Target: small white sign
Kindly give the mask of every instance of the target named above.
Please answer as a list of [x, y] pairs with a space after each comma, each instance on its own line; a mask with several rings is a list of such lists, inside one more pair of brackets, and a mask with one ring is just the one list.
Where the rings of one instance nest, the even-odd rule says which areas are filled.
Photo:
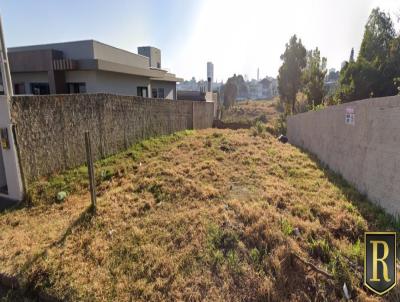
[[353, 107], [347, 107], [345, 113], [345, 123], [351, 125], [355, 125], [355, 112]]

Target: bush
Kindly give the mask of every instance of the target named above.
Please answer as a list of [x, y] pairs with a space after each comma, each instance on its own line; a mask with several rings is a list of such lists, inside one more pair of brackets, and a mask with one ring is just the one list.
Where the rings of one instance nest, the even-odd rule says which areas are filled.
[[275, 132], [271, 134], [277, 135], [281, 135], [280, 134], [286, 135], [287, 131], [287, 126], [286, 115], [284, 114], [280, 114], [278, 118], [273, 121], [273, 132]]
[[255, 136], [260, 136], [265, 137], [266, 132], [266, 128], [267, 129], [265, 124], [259, 121], [257, 121], [255, 125], [252, 129], [252, 135]]

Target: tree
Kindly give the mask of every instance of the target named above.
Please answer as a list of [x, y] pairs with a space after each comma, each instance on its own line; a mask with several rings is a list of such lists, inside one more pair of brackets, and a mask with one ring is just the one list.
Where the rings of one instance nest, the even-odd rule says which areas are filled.
[[302, 71], [306, 64], [306, 50], [302, 43], [300, 38], [298, 41], [296, 35], [291, 37], [289, 42], [286, 46], [285, 52], [281, 55], [281, 59], [283, 63], [279, 70], [278, 81], [278, 90], [282, 101], [286, 103], [291, 106], [292, 113], [295, 113], [296, 96], [301, 87], [302, 81]]
[[237, 88], [237, 96], [241, 98], [247, 98], [248, 96], [248, 88], [243, 76], [234, 74], [235, 75], [227, 80], [232, 82], [231, 83], [235, 84]]
[[234, 105], [237, 97], [237, 94], [238, 90], [236, 85], [232, 79], [233, 78], [229, 78], [227, 82], [224, 86], [223, 90], [224, 98], [224, 106], [225, 108], [229, 108]]
[[384, 80], [378, 69], [370, 62], [361, 57], [355, 62], [346, 64], [344, 68], [341, 70], [339, 79], [340, 87], [337, 94], [339, 99], [343, 102], [347, 102], [377, 96], [381, 96], [381, 89], [380, 85]]
[[351, 51], [350, 55], [349, 62], [354, 62], [354, 48], [352, 48]]
[[370, 62], [373, 62], [378, 65], [383, 63], [389, 54], [391, 42], [396, 36], [394, 25], [389, 15], [382, 11], [378, 8], [374, 8], [369, 17], [368, 21], [366, 25], [362, 42], [359, 55], [360, 56]]
[[326, 67], [327, 59], [324, 57], [321, 58], [320, 52], [318, 48], [314, 50], [307, 51], [307, 63], [306, 67], [303, 72], [303, 91], [307, 97], [309, 105], [319, 105], [321, 104], [326, 93], [324, 85], [324, 82], [327, 71]]
[[366, 25], [364, 34], [359, 54], [356, 61], [350, 61], [344, 65], [340, 73], [339, 84], [339, 88], [337, 92], [337, 98], [344, 102], [371, 97], [380, 97], [398, 94], [398, 85], [397, 80], [400, 76], [400, 37], [396, 37], [396, 34], [393, 23], [389, 15], [377, 8], [372, 10], [371, 14]]

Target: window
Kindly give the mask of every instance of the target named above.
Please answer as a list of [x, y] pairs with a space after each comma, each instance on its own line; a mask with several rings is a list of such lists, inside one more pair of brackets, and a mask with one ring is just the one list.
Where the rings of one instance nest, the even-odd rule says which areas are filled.
[[23, 83], [16, 83], [14, 86], [14, 93], [17, 95], [21, 94], [25, 94], [26, 93], [25, 90], [25, 84]]
[[152, 98], [157, 98], [158, 97], [157, 88], [153, 88], [152, 91]]
[[49, 85], [48, 83], [32, 83], [30, 84], [31, 92], [32, 94], [37, 95], [46, 95], [50, 94], [50, 90]]
[[146, 87], [137, 87], [137, 96], [146, 97], [147, 99], [148, 95], [148, 88]]
[[161, 67], [161, 65], [158, 61], [157, 63], [157, 68], [160, 69]]
[[86, 83], [67, 83], [67, 93], [72, 94], [82, 93], [86, 93]]
[[153, 88], [152, 91], [152, 97], [155, 98], [165, 98], [164, 89], [165, 88]]
[[153, 88], [152, 91], [152, 97], [155, 98], [165, 98], [164, 89], [165, 88]]
[[165, 97], [164, 94], [164, 88], [158, 88], [158, 98], [164, 98]]

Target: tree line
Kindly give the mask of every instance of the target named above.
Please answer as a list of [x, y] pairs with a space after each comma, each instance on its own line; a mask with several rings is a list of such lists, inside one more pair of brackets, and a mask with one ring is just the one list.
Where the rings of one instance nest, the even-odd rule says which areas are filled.
[[343, 64], [339, 74], [338, 84], [335, 90], [329, 94], [325, 84], [325, 78], [336, 75], [327, 74], [327, 59], [322, 57], [318, 48], [307, 51], [302, 42], [296, 35], [292, 36], [287, 44], [284, 52], [281, 56], [282, 64], [279, 70], [278, 81], [278, 89], [281, 101], [285, 107], [287, 113], [296, 113], [298, 95], [301, 91], [306, 97], [309, 110], [316, 107], [347, 102], [374, 97], [391, 96], [399, 93], [400, 87], [400, 35], [396, 33], [391, 16], [377, 8], [372, 10], [366, 25], [359, 53], [357, 59], [354, 58], [354, 48], [350, 53], [349, 60]]

